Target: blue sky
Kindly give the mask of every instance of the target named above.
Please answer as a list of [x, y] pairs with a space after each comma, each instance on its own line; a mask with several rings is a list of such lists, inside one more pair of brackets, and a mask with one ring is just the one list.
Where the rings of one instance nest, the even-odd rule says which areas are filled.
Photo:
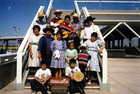
[[[12, 27], [15, 26], [16, 28], [20, 28], [19, 33], [18, 31], [18, 36], [24, 36], [26, 33], [35, 15], [37, 11], [40, 6], [41, 5], [45, 6], [45, 10], [47, 10], [47, 6], [48, 6], [50, 0], [0, 0], [0, 36], [16, 36], [16, 33], [14, 28]], [[72, 0], [54, 0], [53, 5], [54, 5], [54, 9], [70, 10], [74, 10], [75, 9], [74, 5], [74, 1]], [[89, 4], [88, 7], [89, 8], [95, 8], [95, 6], [99, 7], [97, 6], [99, 5], [92, 6], [94, 5]], [[108, 9], [108, 6], [109, 5], [103, 5], [104, 7], [102, 8], [107, 9]], [[79, 4], [79, 8], [81, 6], [85, 6], [84, 2], [83, 4]], [[112, 9], [113, 8], [121, 7], [117, 5], [115, 6], [117, 7], [113, 7], [112, 5]], [[126, 6], [129, 7], [133, 5], [131, 5]], [[132, 0], [128, 0], [126, 1], [130, 1]], [[121, 6], [123, 8], [125, 6]], [[109, 7], [110, 9], [111, 7], [111, 6]], [[139, 0], [135, 0], [137, 1]]]
[[[12, 27], [15, 26], [16, 28], [20, 28], [20, 29], [17, 35], [20, 36], [25, 36], [26, 33], [36, 13], [38, 9], [41, 5], [45, 6], [45, 10], [47, 10], [48, 5], [50, 1], [51, 0], [0, 0], [0, 36], [16, 36], [16, 33], [14, 28]], [[74, 4], [74, 0], [52, 0], [54, 1], [53, 3], [54, 9], [70, 10], [74, 10], [75, 8]], [[119, 4], [121, 5], [112, 5], [108, 6], [106, 3], [106, 5], [102, 5], [104, 6], [103, 9], [107, 9], [120, 8], [121, 6], [122, 10], [124, 8], [129, 9], [131, 7], [133, 9], [140, 7], [140, 3], [139, 5], [137, 4], [134, 5], [130, 4], [124, 5], [126, 6]], [[89, 4], [87, 8], [92, 9], [96, 9], [98, 6], [98, 4], [95, 5]], [[85, 6], [84, 2], [83, 4], [79, 4], [79, 7]], [[121, 0], [107, 0], [110, 1], [123, 1]], [[133, 1], [131, 0], [122, 0], [125, 1]], [[135, 1], [140, 1], [140, 0], [132, 0]], [[104, 1], [108, 1], [106, 0], [101, 0]], [[96, 1], [98, 1], [98, 0], [94, 0]]]

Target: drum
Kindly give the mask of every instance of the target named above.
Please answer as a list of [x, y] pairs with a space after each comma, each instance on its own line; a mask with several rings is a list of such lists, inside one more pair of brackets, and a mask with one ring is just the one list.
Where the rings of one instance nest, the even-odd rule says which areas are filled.
[[74, 73], [74, 80], [77, 82], [81, 82], [84, 78], [84, 74], [82, 72], [78, 71]]

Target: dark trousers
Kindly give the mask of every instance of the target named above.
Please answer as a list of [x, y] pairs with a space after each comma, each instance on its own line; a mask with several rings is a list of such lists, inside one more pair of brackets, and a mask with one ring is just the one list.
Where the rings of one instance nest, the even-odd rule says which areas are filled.
[[47, 65], [48, 69], [50, 66], [51, 62], [52, 54], [44, 54], [46, 55], [42, 55], [42, 61], [45, 61]]
[[70, 80], [70, 94], [75, 94], [75, 93], [78, 88], [77, 87], [79, 86], [81, 90], [84, 90], [84, 80], [80, 81], [82, 82], [77, 82], [74, 80]]
[[35, 92], [40, 90], [37, 90], [38, 88], [39, 87], [42, 93], [43, 94], [48, 94], [47, 91], [48, 90], [46, 82], [44, 86], [41, 85], [43, 84], [41, 84], [37, 81], [34, 79], [30, 81], [31, 85], [31, 90]]
[[79, 64], [79, 67], [82, 73], [84, 74], [86, 67], [85, 65]]

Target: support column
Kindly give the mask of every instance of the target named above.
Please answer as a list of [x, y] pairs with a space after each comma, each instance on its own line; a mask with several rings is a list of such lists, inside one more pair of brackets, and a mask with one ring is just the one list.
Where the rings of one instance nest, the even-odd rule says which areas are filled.
[[17, 39], [18, 43], [18, 49], [20, 45], [20, 40]]
[[110, 49], [110, 40], [108, 40], [108, 49]]
[[120, 50], [120, 40], [118, 38], [118, 47]]
[[140, 50], [140, 39], [138, 37], [138, 47]]
[[7, 44], [9, 44], [7, 39], [6, 42], [6, 48], [7, 50], [9, 45]]
[[3, 40], [2, 39], [3, 43], [3, 50], [5, 50], [5, 41]]
[[[131, 48], [131, 44], [129, 41], [129, 48]], [[129, 38], [129, 39], [131, 42], [132, 38]]]
[[123, 49], [123, 39], [121, 39], [121, 49]]
[[115, 46], [115, 40], [113, 38], [112, 43], [112, 47], [114, 50]]

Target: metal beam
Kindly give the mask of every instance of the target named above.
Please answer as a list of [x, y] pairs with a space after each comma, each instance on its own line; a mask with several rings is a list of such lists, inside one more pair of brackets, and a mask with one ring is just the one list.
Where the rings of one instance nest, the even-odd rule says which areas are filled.
[[127, 28], [128, 26], [128, 30], [129, 28], [140, 40], [140, 36], [130, 27], [127, 23], [123, 22], [123, 23]]
[[117, 29], [116, 29], [120, 34], [132, 44], [140, 53], [140, 49], [135, 46], [135, 44], [134, 44], [122, 33]]
[[120, 22], [111, 30], [103, 37], [104, 39], [111, 33], [120, 25], [123, 23], [121, 22]]

